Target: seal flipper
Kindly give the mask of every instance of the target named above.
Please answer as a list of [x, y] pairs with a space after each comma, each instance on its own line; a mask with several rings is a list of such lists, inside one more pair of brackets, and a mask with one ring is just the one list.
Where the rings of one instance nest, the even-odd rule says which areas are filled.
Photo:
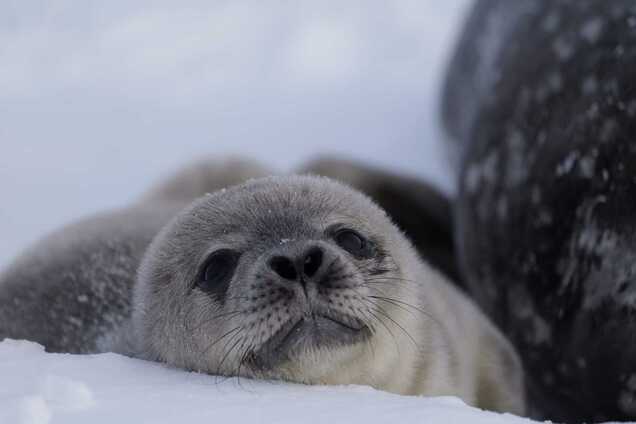
[[329, 177], [345, 183], [363, 192], [379, 204], [405, 233], [414, 244], [423, 258], [457, 284], [463, 288], [457, 266], [453, 241], [451, 200], [426, 183], [413, 177], [396, 174], [352, 161], [325, 157], [310, 161], [296, 172], [314, 174]]

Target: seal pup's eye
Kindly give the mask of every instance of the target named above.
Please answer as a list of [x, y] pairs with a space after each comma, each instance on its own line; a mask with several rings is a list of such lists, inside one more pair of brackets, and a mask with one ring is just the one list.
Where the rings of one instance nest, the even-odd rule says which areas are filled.
[[216, 296], [219, 300], [223, 301], [225, 293], [233, 276], [240, 256], [238, 252], [228, 249], [221, 249], [211, 254], [206, 261], [203, 267], [197, 282], [197, 286], [205, 292]]
[[374, 251], [372, 243], [366, 239], [356, 231], [349, 229], [340, 229], [335, 233], [334, 238], [337, 244], [356, 258], [369, 258], [373, 255]]

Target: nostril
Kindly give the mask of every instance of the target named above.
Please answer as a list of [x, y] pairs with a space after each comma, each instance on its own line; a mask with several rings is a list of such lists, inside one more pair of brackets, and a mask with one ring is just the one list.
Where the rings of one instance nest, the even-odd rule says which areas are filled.
[[312, 248], [305, 256], [303, 264], [303, 273], [308, 277], [313, 277], [322, 264], [323, 257], [323, 253], [321, 249], [317, 248]]
[[282, 256], [276, 256], [269, 261], [269, 266], [280, 276], [285, 279], [290, 280], [297, 280], [297, 274], [296, 269], [293, 263], [289, 258]]

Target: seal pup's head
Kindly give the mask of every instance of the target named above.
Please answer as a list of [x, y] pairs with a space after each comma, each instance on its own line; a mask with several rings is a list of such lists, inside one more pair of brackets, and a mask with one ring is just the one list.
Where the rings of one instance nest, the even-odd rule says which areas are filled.
[[377, 303], [383, 280], [397, 286], [408, 258], [401, 251], [412, 249], [384, 212], [363, 194], [327, 178], [308, 176], [289, 176], [258, 179], [213, 193], [198, 200], [174, 219], [152, 242], [141, 265], [135, 297], [134, 322], [146, 356], [178, 366], [214, 374], [273, 377], [302, 382], [321, 382], [341, 364], [352, 361], [370, 349], [370, 339], [391, 313]]

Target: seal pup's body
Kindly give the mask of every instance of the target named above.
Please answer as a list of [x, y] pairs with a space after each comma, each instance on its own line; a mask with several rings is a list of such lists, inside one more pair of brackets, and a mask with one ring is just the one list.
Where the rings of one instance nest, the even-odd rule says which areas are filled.
[[93, 353], [115, 350], [113, 337], [127, 324], [131, 313], [132, 292], [138, 267], [145, 250], [153, 238], [166, 223], [195, 198], [206, 193], [253, 178], [262, 177], [273, 173], [256, 163], [240, 159], [229, 159], [224, 161], [202, 161], [183, 169], [142, 196], [139, 202], [118, 210], [100, 214], [80, 220], [52, 233], [24, 252], [6, 269], [0, 273], [0, 340], [6, 337], [32, 340], [42, 344], [50, 352]]
[[[400, 394], [455, 395], [472, 405], [495, 410], [523, 413], [522, 369], [514, 350], [480, 311], [439, 273], [420, 259], [414, 248], [380, 208], [364, 195], [327, 178], [294, 176], [260, 178], [227, 188], [211, 185], [211, 193], [188, 205], [182, 193], [201, 194], [191, 188], [192, 175], [200, 175], [201, 166], [194, 172], [186, 172], [154, 190], [139, 203], [124, 211], [87, 220], [55, 234], [23, 257], [0, 277], [0, 337], [24, 338], [41, 342], [51, 351], [86, 352], [114, 351], [207, 373], [280, 379], [311, 384], [364, 384]], [[213, 167], [201, 174], [230, 185], [251, 177], [262, 177], [261, 167], [234, 178], [214, 177]]]

